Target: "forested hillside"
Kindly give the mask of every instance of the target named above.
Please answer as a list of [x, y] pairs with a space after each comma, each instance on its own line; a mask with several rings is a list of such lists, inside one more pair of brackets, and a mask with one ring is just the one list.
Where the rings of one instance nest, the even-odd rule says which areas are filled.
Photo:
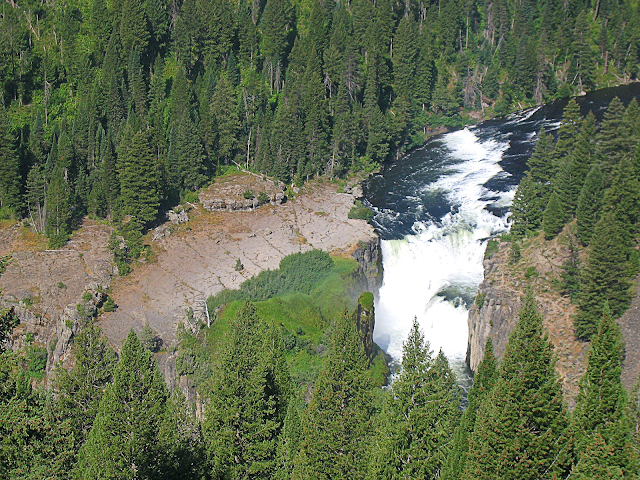
[[53, 247], [65, 242], [75, 221], [87, 213], [117, 221], [127, 218], [124, 236], [133, 249], [141, 230], [155, 220], [160, 206], [175, 203], [188, 192], [198, 189], [233, 162], [288, 182], [298, 182], [318, 174], [341, 175], [350, 170], [368, 169], [421, 143], [430, 126], [464, 124], [469, 110], [491, 115], [603, 85], [635, 79], [640, 52], [640, 9], [635, 1], [538, 1], [526, 0], [407, 2], [356, 0], [350, 3], [278, 0], [243, 2], [220, 0], [153, 0], [41, 2], [4, 2], [0, 19], [0, 205], [3, 217], [27, 216], [36, 230], [47, 234]]
[[599, 126], [591, 112], [582, 118], [576, 101], [569, 101], [556, 137], [541, 130], [534, 152], [528, 162], [529, 170], [518, 187], [512, 207], [512, 262], [518, 261], [521, 238], [537, 235], [541, 229], [546, 240], [552, 240], [568, 224], [569, 259], [564, 263], [560, 289], [578, 305], [578, 312], [574, 320], [575, 333], [578, 338], [588, 340], [596, 333], [601, 312], [606, 302], [613, 318], [619, 318], [630, 304], [635, 288], [635, 280], [640, 270], [640, 257], [638, 251], [638, 236], [640, 216], [640, 109], [635, 98], [625, 107], [616, 96], [609, 105]]

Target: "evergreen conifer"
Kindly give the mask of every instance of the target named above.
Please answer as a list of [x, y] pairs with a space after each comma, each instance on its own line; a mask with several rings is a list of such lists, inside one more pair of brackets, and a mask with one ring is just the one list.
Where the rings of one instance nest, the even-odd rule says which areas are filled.
[[493, 390], [486, 398], [477, 415], [475, 428], [470, 437], [470, 446], [463, 479], [516, 479], [563, 478], [567, 476], [571, 467], [572, 452], [568, 430], [568, 420], [560, 384], [556, 373], [552, 346], [543, 331], [542, 318], [538, 312], [531, 294], [529, 294], [521, 311], [519, 321], [510, 337], [499, 370], [499, 377]]
[[559, 197], [554, 191], [550, 197], [546, 208], [544, 212], [542, 225], [545, 237], [548, 240], [553, 239], [562, 230], [566, 216], [566, 214]]
[[575, 331], [578, 338], [589, 339], [596, 333], [598, 324], [604, 303], [608, 301], [614, 318], [620, 316], [626, 308], [630, 300], [626, 261], [626, 249], [622, 241], [617, 223], [611, 213], [606, 213], [600, 219], [595, 227], [581, 276], [581, 292], [579, 302], [579, 310], [574, 320]]
[[592, 237], [594, 228], [599, 218], [603, 194], [603, 180], [601, 171], [599, 165], [594, 165], [588, 175], [580, 192], [578, 199], [576, 214], [577, 222], [577, 227], [576, 234], [583, 245], [588, 245]]
[[143, 348], [136, 334], [131, 329], [122, 348], [119, 361], [114, 371], [112, 384], [108, 386], [100, 403], [94, 423], [86, 442], [80, 450], [74, 478], [81, 479], [114, 479], [129, 478], [152, 479], [161, 477], [165, 454], [159, 441], [159, 433], [166, 406], [168, 394], [166, 386], [151, 353]]

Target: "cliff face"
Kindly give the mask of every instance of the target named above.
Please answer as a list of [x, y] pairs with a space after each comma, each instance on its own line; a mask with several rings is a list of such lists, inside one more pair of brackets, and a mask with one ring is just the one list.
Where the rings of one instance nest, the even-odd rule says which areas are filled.
[[367, 291], [377, 293], [378, 290], [382, 283], [382, 257], [379, 238], [375, 237], [366, 241], [361, 241], [355, 245], [351, 257], [358, 262], [360, 268], [358, 273], [366, 280], [366, 284], [363, 289]]
[[469, 333], [467, 361], [471, 369], [475, 371], [484, 354], [484, 347], [487, 339], [492, 338], [497, 358], [502, 358], [510, 334], [514, 330], [527, 288], [532, 288], [542, 314], [545, 328], [553, 345], [557, 359], [556, 367], [568, 404], [572, 407], [575, 403], [579, 381], [586, 368], [588, 344], [577, 340], [573, 333], [572, 317], [577, 309], [568, 298], [561, 295], [558, 288], [563, 263], [568, 258], [567, 231], [551, 242], [546, 242], [540, 237], [525, 240], [521, 250], [521, 258], [514, 262], [510, 255], [511, 243], [501, 242], [497, 251], [484, 261], [485, 277], [479, 288], [475, 303], [470, 310], [468, 319]]

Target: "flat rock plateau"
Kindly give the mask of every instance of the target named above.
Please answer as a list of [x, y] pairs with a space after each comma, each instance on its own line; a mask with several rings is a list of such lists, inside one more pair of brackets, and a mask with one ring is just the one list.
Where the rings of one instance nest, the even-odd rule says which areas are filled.
[[[185, 320], [189, 307], [197, 317], [203, 315], [205, 298], [226, 288], [236, 288], [245, 280], [265, 269], [276, 269], [285, 255], [316, 249], [349, 256], [363, 243], [378, 242], [374, 229], [364, 221], [347, 219], [348, 212], [359, 192], [354, 182], [340, 193], [338, 186], [325, 180], [310, 182], [295, 198], [283, 200], [281, 186], [250, 174], [238, 174], [220, 179], [202, 192], [200, 200], [223, 199], [225, 204], [241, 204], [247, 187], [253, 189], [256, 196], [264, 190], [271, 200], [260, 207], [211, 211], [200, 204], [185, 204], [185, 213], [169, 214], [170, 221], [149, 232], [144, 242], [151, 244], [153, 255], [145, 262], [136, 262], [132, 273], [125, 277], [112, 276], [114, 269], [107, 243], [112, 230], [110, 226], [86, 219], [75, 232], [66, 246], [58, 250], [47, 250], [43, 239], [25, 227], [6, 223], [0, 226], [0, 255], [11, 255], [12, 259], [0, 282], [3, 303], [32, 313], [33, 320], [17, 328], [14, 343], [21, 346], [28, 331], [39, 342], [50, 347], [51, 339], [61, 327], [59, 320], [66, 307], [76, 307], [87, 290], [98, 285], [107, 288], [118, 307], [116, 311], [102, 314], [98, 320], [108, 338], [118, 349], [131, 328], [139, 332], [147, 321], [167, 344], [174, 342], [176, 323]], [[241, 271], [235, 270], [238, 258], [244, 267]]]

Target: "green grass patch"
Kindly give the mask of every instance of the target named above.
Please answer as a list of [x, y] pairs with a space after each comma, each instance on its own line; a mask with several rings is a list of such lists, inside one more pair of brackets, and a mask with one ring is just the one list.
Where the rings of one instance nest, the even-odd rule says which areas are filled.
[[[217, 316], [210, 328], [203, 328], [195, 334], [179, 331], [178, 335], [181, 340], [176, 365], [178, 373], [192, 376], [197, 386], [207, 382], [218, 360], [228, 334], [230, 325], [243, 302], [248, 299], [254, 302], [258, 316], [265, 322], [278, 330], [285, 346], [286, 356], [294, 383], [299, 386], [312, 384], [316, 379], [329, 346], [330, 328], [334, 319], [341, 318], [346, 310], [350, 315], [356, 305], [353, 293], [359, 279], [357, 262], [351, 258], [333, 257], [319, 250], [287, 256], [281, 261], [279, 270], [263, 272], [242, 284], [238, 290], [226, 290], [208, 299], [209, 311], [214, 311], [219, 308]], [[377, 386], [384, 384], [389, 371], [381, 351], [372, 364], [371, 375]], [[364, 294], [360, 296], [367, 305], [373, 305], [373, 294]]]
[[494, 239], [490, 239], [487, 243], [487, 244], [484, 257], [486, 259], [490, 258], [493, 254], [498, 252], [499, 248], [499, 241], [498, 241]]
[[349, 210], [348, 215], [348, 219], [358, 219], [362, 220], [369, 221], [373, 218], [374, 214], [373, 210], [363, 205], [362, 202], [357, 200], [354, 206]]

